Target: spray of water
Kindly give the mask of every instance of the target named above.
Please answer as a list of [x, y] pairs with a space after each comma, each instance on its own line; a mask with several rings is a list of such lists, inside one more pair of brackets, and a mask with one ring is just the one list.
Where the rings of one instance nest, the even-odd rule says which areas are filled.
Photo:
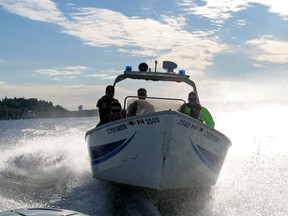
[[54, 127], [49, 127], [49, 125], [44, 119], [44, 123], [38, 122], [37, 127], [30, 127], [19, 130], [17, 133], [10, 134], [14, 143], [5, 144], [1, 142], [0, 177], [1, 180], [0, 185], [1, 196], [0, 209], [2, 204], [7, 210], [7, 206], [15, 206], [18, 208], [22, 206], [29, 206], [46, 207], [52, 205], [62, 199], [62, 197], [74, 190], [74, 189], [83, 185], [87, 180], [91, 178], [87, 147], [84, 139], [84, 135], [87, 129], [90, 125], [82, 126], [69, 125], [69, 122], [63, 123], [54, 123]]
[[[196, 193], [192, 191], [184, 191], [184, 193], [152, 194], [135, 190], [123, 190], [93, 179], [91, 175], [87, 147], [84, 140], [85, 132], [96, 125], [97, 121], [75, 122], [71, 124], [67, 122], [49, 124], [39, 123], [32, 127], [23, 127], [18, 130], [14, 128], [13, 132], [5, 132], [6, 136], [1, 136], [0, 149], [1, 153], [0, 162], [0, 210], [23, 207], [41, 207], [46, 206], [64, 208], [82, 212], [91, 215], [112, 215], [118, 211], [126, 215], [211, 215], [215, 216], [232, 215], [287, 215], [288, 210], [286, 203], [288, 196], [287, 177], [288, 151], [286, 125], [288, 121], [288, 115], [283, 115], [288, 107], [277, 106], [237, 111], [213, 112], [217, 129], [229, 137], [232, 141], [232, 146], [229, 151], [217, 182], [207, 193]], [[13, 134], [10, 138], [6, 134]]]

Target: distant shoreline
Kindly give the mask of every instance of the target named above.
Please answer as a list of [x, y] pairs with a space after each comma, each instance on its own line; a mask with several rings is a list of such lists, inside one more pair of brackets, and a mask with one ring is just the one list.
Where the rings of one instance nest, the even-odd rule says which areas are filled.
[[96, 110], [91, 110], [73, 111], [68, 111], [63, 115], [52, 115], [54, 114], [39, 116], [34, 115], [32, 116], [28, 116], [24, 115], [19, 116], [15, 116], [12, 118], [0, 118], [0, 122], [2, 120], [19, 120], [24, 119], [22, 120], [29, 119], [38, 119], [59, 118], [70, 118], [87, 117], [99, 117], [99, 113], [98, 110], [94, 109]]
[[52, 102], [48, 102], [43, 100], [39, 100], [35, 98], [26, 99], [24, 98], [16, 98], [11, 99], [6, 97], [0, 101], [0, 120], [28, 119], [41, 118], [58, 118], [81, 117], [96, 117], [100, 115], [98, 109], [87, 110], [83, 110], [82, 111], [83, 106], [80, 106], [82, 110], [75, 111], [70, 111], [58, 105], [54, 106]]

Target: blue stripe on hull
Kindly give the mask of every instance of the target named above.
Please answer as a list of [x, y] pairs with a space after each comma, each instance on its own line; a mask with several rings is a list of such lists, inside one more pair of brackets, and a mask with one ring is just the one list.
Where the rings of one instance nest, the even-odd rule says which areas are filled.
[[93, 147], [90, 147], [90, 153], [92, 164], [93, 165], [95, 165], [103, 162], [109, 159], [117, 154], [121, 151], [129, 144], [136, 134], [138, 132], [136, 132], [128, 139], [124, 139], [111, 143]]
[[214, 172], [218, 172], [219, 170], [219, 165], [221, 165], [221, 161], [223, 161], [223, 159], [214, 154], [215, 153], [210, 152], [202, 147], [194, 144], [191, 138], [190, 137], [190, 141], [192, 145], [193, 149], [198, 157], [205, 165], [208, 168], [212, 171]]

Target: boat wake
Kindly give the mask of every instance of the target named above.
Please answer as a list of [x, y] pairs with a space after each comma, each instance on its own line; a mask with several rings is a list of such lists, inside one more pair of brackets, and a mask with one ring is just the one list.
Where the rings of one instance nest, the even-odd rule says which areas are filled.
[[[6, 184], [5, 188], [13, 190], [8, 192], [8, 196], [17, 197], [21, 199], [27, 199], [27, 194], [30, 199], [47, 201], [47, 198], [50, 201], [56, 198], [50, 195], [55, 194], [62, 194], [66, 190], [67, 179], [72, 178], [71, 172], [65, 165], [65, 160], [62, 154], [58, 156], [53, 158], [50, 156], [46, 157], [40, 153], [38, 154], [26, 153], [28, 154], [20, 154], [14, 157], [8, 158], [6, 168], [1, 172], [2, 176], [5, 180], [0, 184]], [[16, 191], [17, 196], [14, 194]], [[33, 193], [31, 194], [31, 190]], [[47, 197], [45, 200], [45, 196]]]
[[[45, 120], [21, 121], [9, 121], [4, 123], [0, 121], [0, 212], [13, 209], [32, 207], [52, 207], [72, 210], [90, 215], [104, 216], [116, 215], [120, 212], [126, 215], [171, 215], [175, 216], [190, 215], [210, 215], [214, 216], [223, 215], [287, 215], [287, 183], [288, 173], [286, 168], [288, 161], [287, 157], [288, 151], [287, 142], [288, 138], [285, 124], [288, 120], [287, 116], [283, 116], [287, 109], [285, 106], [270, 118], [265, 118], [265, 124], [256, 127], [255, 124], [247, 124], [246, 119], [252, 119], [256, 122], [262, 122], [264, 116], [273, 110], [255, 111], [217, 114], [217, 120], [220, 130], [227, 131], [235, 142], [222, 169], [216, 185], [209, 191], [204, 192], [199, 191], [165, 192], [158, 194], [151, 191], [133, 188], [128, 189], [119, 187], [93, 179], [90, 168], [87, 147], [84, 140], [85, 131], [97, 124], [97, 119], [73, 119], [73, 125], [61, 118], [62, 126], [55, 119], [48, 128]], [[238, 130], [234, 130], [231, 125], [237, 122]], [[279, 125], [279, 118], [283, 122]]]
[[10, 143], [0, 143], [1, 154], [0, 163], [0, 210], [4, 210], [25, 207], [51, 207], [55, 206], [73, 191], [76, 187], [81, 187], [86, 184], [86, 180], [91, 178], [87, 149], [86, 145], [83, 139], [84, 135], [84, 131], [70, 127], [59, 126], [49, 127], [45, 129], [39, 129], [39, 125], [35, 128], [23, 129], [11, 139], [9, 139]]
[[[200, 201], [195, 202], [195, 194], [183, 192], [181, 195], [170, 192], [158, 194], [152, 191], [138, 188], [121, 186], [103, 182], [97, 180], [92, 178], [87, 155], [81, 156], [78, 154], [87, 146], [77, 147], [77, 137], [72, 138], [74, 141], [69, 144], [63, 141], [63, 137], [46, 137], [31, 139], [25, 141], [21, 141], [21, 145], [17, 145], [11, 148], [7, 148], [3, 150], [3, 156], [0, 160], [0, 210], [3, 211], [9, 209], [33, 207], [47, 207], [67, 209], [84, 213], [90, 215], [179, 215], [188, 209], [195, 212], [200, 209]], [[78, 163], [73, 162], [73, 157]], [[199, 208], [195, 208], [197, 204]]]
[[210, 211], [209, 205], [208, 205], [212, 198], [211, 194], [213, 193], [212, 190], [194, 189], [186, 190], [169, 190], [159, 191], [130, 186], [126, 186], [117, 184], [110, 184], [109, 192], [106, 201], [110, 206], [110, 213], [113, 215], [174, 215], [178, 216], [183, 215], [212, 215]]

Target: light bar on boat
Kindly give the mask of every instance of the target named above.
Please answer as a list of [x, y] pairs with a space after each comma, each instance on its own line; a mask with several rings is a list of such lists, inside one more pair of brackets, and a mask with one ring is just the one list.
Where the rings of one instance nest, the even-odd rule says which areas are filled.
[[185, 70], [179, 70], [179, 74], [177, 74], [172, 71], [177, 68], [177, 64], [173, 63], [175, 62], [165, 61], [163, 63], [163, 68], [168, 70], [166, 73], [162, 72], [156, 72], [157, 66], [157, 59], [155, 62], [155, 72], [151, 72], [151, 68], [150, 70], [145, 62], [141, 63], [140, 63], [138, 67], [139, 71], [133, 71], [131, 66], [126, 66], [125, 70], [123, 74], [117, 76], [114, 82], [113, 86], [115, 87], [116, 84], [126, 79], [127, 78], [134, 79], [138, 79], [156, 81], [162, 81], [183, 82], [193, 87], [193, 89], [197, 94], [197, 89], [195, 84], [193, 80], [189, 79], [189, 75], [186, 75], [186, 74]]
[[148, 72], [130, 71], [124, 71], [124, 74], [125, 78], [138, 79], [150, 80], [157, 81], [171, 81], [182, 82], [188, 79], [189, 79], [189, 75], [181, 75], [173, 73], [154, 72]]
[[125, 69], [125, 71], [132, 71], [132, 67], [130, 66], [126, 66]]
[[179, 70], [179, 74], [181, 75], [185, 75], [186, 73], [186, 71], [184, 70]]
[[115, 84], [126, 79], [127, 78], [134, 79], [138, 79], [156, 81], [165, 81], [180, 82], [184, 82], [189, 85], [193, 87], [193, 90], [197, 93], [196, 85], [195, 85], [194, 81], [190, 80], [188, 75], [182, 74], [184, 75], [178, 74], [169, 73], [155, 72], [149, 72], [131, 71], [124, 71], [124, 73], [116, 77], [113, 86], [117, 85]]

